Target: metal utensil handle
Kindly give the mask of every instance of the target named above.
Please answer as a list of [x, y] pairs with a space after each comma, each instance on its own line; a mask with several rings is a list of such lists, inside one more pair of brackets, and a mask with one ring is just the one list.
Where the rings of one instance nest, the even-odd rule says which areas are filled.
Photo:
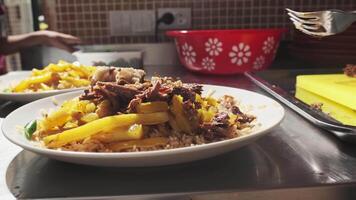
[[[356, 135], [356, 127], [354, 126], [343, 125], [332, 119], [322, 114], [316, 112], [310, 108], [310, 106], [304, 103], [290, 95], [278, 86], [272, 85], [259, 77], [251, 73], [245, 73], [246, 76], [252, 80], [255, 84], [259, 86], [270, 94], [301, 115], [318, 126], [327, 130], [332, 131], [337, 131], [344, 132], [350, 134]], [[321, 118], [322, 120], [318, 119]]]

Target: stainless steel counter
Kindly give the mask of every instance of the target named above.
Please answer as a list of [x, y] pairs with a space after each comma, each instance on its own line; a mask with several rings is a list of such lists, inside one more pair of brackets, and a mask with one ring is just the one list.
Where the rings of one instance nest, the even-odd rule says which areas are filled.
[[[356, 197], [354, 190], [356, 185], [356, 146], [341, 142], [330, 133], [315, 127], [286, 107], [286, 116], [281, 125], [272, 132], [254, 143], [245, 147], [217, 157], [205, 160], [178, 165], [159, 167], [137, 168], [104, 168], [69, 164], [49, 159], [23, 150], [10, 164], [7, 171], [7, 184], [13, 194], [19, 198], [29, 198], [92, 197], [96, 198], [113, 196], [126, 198], [141, 197], [167, 198], [169, 196], [184, 195], [180, 197], [217, 193], [215, 195], [222, 197], [227, 194], [231, 194], [252, 191], [260, 191], [276, 189], [309, 188], [318, 188], [326, 191], [330, 188], [342, 188], [338, 199], [351, 199]], [[178, 76], [184, 81], [222, 85], [247, 89], [268, 95], [242, 75], [220, 76], [206, 76], [190, 73], [180, 67], [146, 67], [149, 76], [155, 73], [165, 76]], [[10, 104], [1, 108], [2, 115], [20, 105]]]

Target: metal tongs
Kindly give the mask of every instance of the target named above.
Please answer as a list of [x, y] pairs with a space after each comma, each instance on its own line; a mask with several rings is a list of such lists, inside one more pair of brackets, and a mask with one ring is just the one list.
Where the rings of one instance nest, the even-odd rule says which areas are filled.
[[347, 12], [340, 10], [333, 9], [329, 10], [322, 11], [308, 12], [299, 12], [286, 8], [290, 17], [290, 19], [293, 23], [297, 29], [306, 34], [316, 37], [322, 37], [334, 35], [342, 32], [346, 30], [352, 23], [356, 21], [356, 11]]

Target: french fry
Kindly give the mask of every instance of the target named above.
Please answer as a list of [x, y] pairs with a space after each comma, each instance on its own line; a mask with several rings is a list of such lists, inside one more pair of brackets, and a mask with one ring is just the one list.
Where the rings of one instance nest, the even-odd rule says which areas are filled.
[[86, 138], [98, 133], [103, 132], [109, 132], [114, 129], [120, 127], [125, 127], [130, 126], [134, 124], [151, 125], [159, 124], [164, 123], [168, 121], [168, 112], [156, 112], [158, 113], [146, 114], [123, 114], [112, 116], [105, 117], [88, 123], [76, 128], [67, 130], [60, 133], [48, 136], [43, 138], [43, 140], [47, 146], [53, 148], [57, 148], [74, 141], [78, 141]]
[[140, 104], [136, 107], [137, 113], [151, 113], [160, 112], [164, 112], [168, 110], [168, 104], [166, 102], [162, 101], [155, 101], [157, 102], [152, 102], [142, 103]]
[[132, 140], [141, 139], [143, 136], [143, 129], [142, 125], [136, 124], [133, 125], [129, 127], [119, 127], [114, 129], [109, 132], [105, 132], [97, 134], [92, 136], [93, 139], [96, 139], [102, 142], [108, 143], [113, 142], [121, 141]]
[[173, 130], [177, 131], [178, 133], [180, 130], [178, 126], [176, 121], [175, 120], [174, 115], [173, 117], [170, 113], [169, 116], [169, 123]]
[[51, 90], [52, 88], [43, 83], [40, 83], [40, 86], [43, 91]]
[[49, 115], [42, 120], [41, 119], [42, 129], [46, 130], [50, 130], [56, 127], [63, 126], [66, 122], [70, 121], [71, 117], [71, 113], [75, 111], [76, 113], [77, 111], [77, 109], [79, 100], [77, 98], [67, 101], [65, 101], [59, 109], [48, 114]]
[[35, 84], [44, 83], [50, 81], [52, 77], [52, 73], [48, 73], [38, 76], [28, 78], [22, 81], [17, 85], [14, 87], [13, 91], [16, 92], [21, 92], [27, 89], [31, 84]]
[[63, 89], [75, 87], [81, 87], [90, 85], [90, 78], [97, 68], [93, 66], [85, 66], [66, 62], [61, 60], [56, 64], [50, 64], [43, 69], [33, 69], [30, 77], [25, 79], [15, 86], [11, 88], [11, 92], [35, 91], [45, 91], [55, 89]]
[[200, 109], [198, 110], [198, 114], [199, 116], [201, 121], [206, 122], [210, 122], [213, 118], [215, 114], [215, 113], [212, 112], [204, 109]]
[[93, 103], [89, 102], [87, 105], [86, 103], [85, 110], [88, 114], [89, 113], [94, 112], [96, 108], [96, 105]]
[[213, 106], [217, 106], [218, 105], [217, 100], [211, 97], [207, 97], [206, 100], [209, 105]]
[[70, 118], [70, 114], [66, 109], [60, 108], [60, 109], [54, 112], [50, 113], [47, 117], [42, 120], [43, 129], [48, 130], [50, 130], [56, 127], [64, 125]]
[[139, 140], [128, 141], [112, 143], [113, 144], [108, 145], [109, 149], [113, 150], [111, 151], [117, 151], [115, 152], [121, 151], [125, 149], [129, 149], [135, 147], [153, 147], [159, 145], [165, 145], [168, 143], [168, 139], [164, 137], [153, 137], [155, 138], [150, 138]]
[[92, 121], [96, 120], [100, 117], [95, 113], [90, 113], [86, 114], [79, 119], [85, 123], [88, 123]]
[[71, 65], [71, 68], [76, 71], [79, 76], [82, 77], [87, 77], [91, 76], [92, 72], [93, 72], [91, 68], [90, 70], [90, 66], [86, 67], [79, 66], [75, 65]]
[[90, 84], [90, 81], [88, 80], [76, 78], [71, 77], [67, 76], [61, 76], [61, 79], [66, 81], [77, 87], [79, 87], [86, 86]]
[[46, 70], [54, 72], [63, 72], [68, 70], [68, 65], [60, 64], [60, 60], [58, 64], [50, 64], [47, 68], [43, 69], [46, 71]]
[[237, 115], [230, 113], [229, 114], [229, 123], [231, 124], [235, 124], [235, 120], [237, 119]]
[[183, 111], [183, 97], [179, 95], [174, 95], [172, 99], [171, 113], [174, 115], [177, 125], [177, 128], [181, 131], [185, 132], [186, 133], [190, 133], [192, 132], [190, 124]]
[[42, 75], [46, 73], [47, 73], [47, 71], [36, 69], [34, 68], [32, 71], [32, 76], [37, 76]]
[[67, 72], [69, 74], [64, 74], [62, 75], [68, 76], [68, 75], [74, 78], [81, 78], [77, 71], [72, 70]]
[[78, 127], [78, 122], [74, 122], [68, 121], [70, 122], [65, 123], [63, 127], [63, 129], [69, 129]]

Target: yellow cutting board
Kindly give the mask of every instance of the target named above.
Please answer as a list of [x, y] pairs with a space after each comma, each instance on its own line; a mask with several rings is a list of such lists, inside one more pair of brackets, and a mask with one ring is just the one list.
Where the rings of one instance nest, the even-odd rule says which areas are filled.
[[325, 98], [347, 107], [351, 109], [356, 110], [356, 78], [352, 78], [347, 76], [343, 74], [326, 74], [324, 75], [303, 75], [297, 76], [296, 83], [296, 87], [301, 88], [308, 91]]
[[323, 112], [330, 115], [330, 116], [343, 124], [348, 125], [356, 126], [356, 110], [354, 110], [342, 105], [313, 93], [303, 89], [297, 86], [295, 95], [297, 99], [298, 99], [309, 105], [316, 103], [323, 103], [322, 108], [321, 106], [322, 112]]

